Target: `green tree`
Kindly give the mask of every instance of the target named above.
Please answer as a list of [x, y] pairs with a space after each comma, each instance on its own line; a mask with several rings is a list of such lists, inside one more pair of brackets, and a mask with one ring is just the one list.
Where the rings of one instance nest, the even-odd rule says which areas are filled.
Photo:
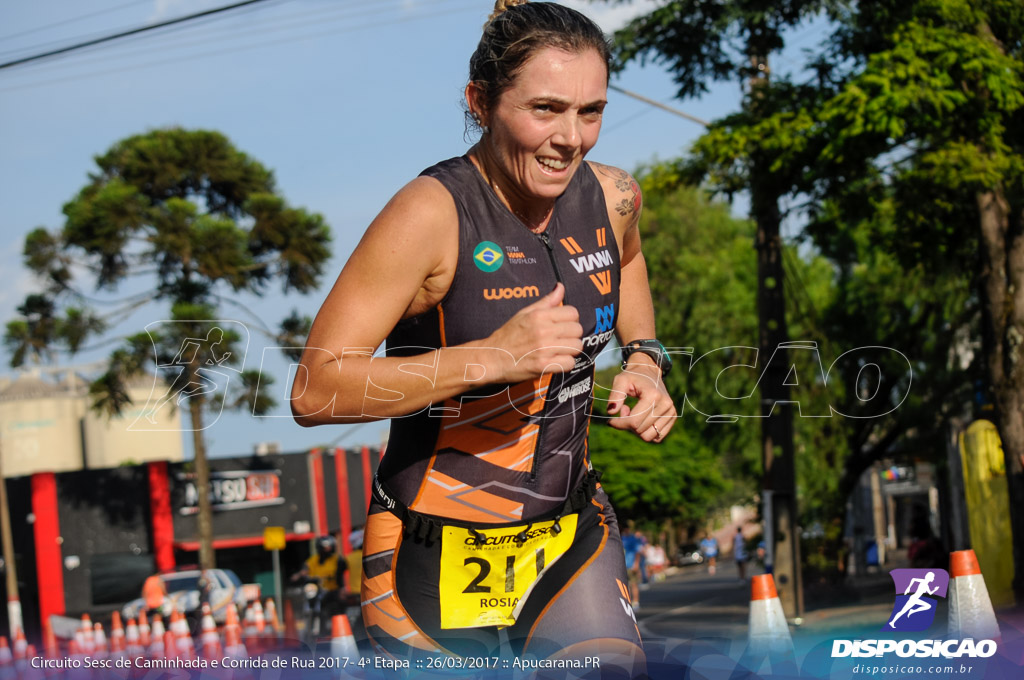
[[[981, 156], [964, 154], [964, 139], [985, 139], [991, 148], [1007, 150], [1007, 140], [1019, 139], [1020, 126], [1006, 113], [1019, 110], [1019, 68], [1004, 56], [1020, 51], [1020, 4], [947, 2], [860, 2], [851, 11], [824, 5], [838, 22], [836, 34], [807, 64], [817, 75], [799, 85], [783, 78], [760, 84], [755, 105], [716, 122], [677, 167], [680, 177], [706, 181], [711, 189], [729, 194], [749, 189], [756, 202], [759, 178], [768, 174], [778, 190], [806, 209], [810, 220], [804, 232], [834, 268], [836, 286], [833, 300], [802, 310], [830, 358], [845, 349], [878, 345], [900, 350], [910, 361], [913, 376], [893, 353], [886, 355], [877, 385], [858, 379], [869, 360], [842, 360], [830, 371], [828, 389], [833, 407], [847, 417], [833, 422], [844, 434], [845, 446], [819, 449], [829, 461], [843, 460], [838, 485], [810, 473], [814, 458], [797, 459], [835, 512], [866, 467], [883, 456], [901, 452], [943, 451], [942, 430], [947, 417], [963, 409], [980, 366], [968, 360], [983, 317], [985, 268], [977, 245], [978, 198], [962, 186], [976, 180], [989, 165]], [[959, 29], [936, 31], [936, 16], [958, 17]], [[667, 36], [683, 26], [667, 15], [661, 30]], [[669, 53], [674, 71], [687, 64]], [[972, 98], [983, 82], [991, 94]], [[1003, 159], [994, 165], [1004, 168], [1017, 162]], [[873, 391], [877, 398], [864, 405], [862, 398]], [[1020, 186], [1012, 172], [1002, 180]], [[650, 50], [663, 47], [649, 37]], [[748, 6], [737, 1], [732, 12]]]
[[[678, 95], [683, 98], [705, 92], [712, 81], [737, 80], [745, 90], [739, 115], [749, 120], [760, 120], [773, 114], [776, 101], [772, 94], [770, 56], [784, 47], [783, 32], [807, 18], [837, 4], [828, 0], [672, 0], [632, 22], [614, 36], [619, 62], [651, 58], [667, 65], [679, 86]], [[797, 537], [796, 470], [793, 443], [793, 415], [789, 406], [787, 378], [789, 338], [784, 287], [781, 197], [788, 193], [792, 177], [772, 169], [773, 156], [756, 147], [749, 149], [743, 161], [748, 170], [743, 188], [750, 192], [751, 216], [757, 228], [756, 238], [758, 280], [757, 295], [759, 356], [767, 358], [765, 378], [758, 384], [762, 406], [762, 453], [764, 486], [773, 489], [772, 506], [775, 569], [790, 584], [779, 590], [784, 607], [791, 616], [803, 613]]]
[[[277, 192], [272, 173], [217, 132], [174, 128], [157, 130], [124, 139], [95, 159], [97, 169], [75, 198], [64, 205], [65, 224], [54, 232], [39, 227], [27, 236], [24, 250], [25, 264], [47, 281], [47, 291], [30, 296], [19, 312], [22, 317], [8, 324], [5, 341], [17, 366], [29, 358], [48, 358], [54, 346], [74, 353], [87, 336], [105, 331], [101, 319], [81, 306], [87, 299], [75, 279], [90, 278], [97, 290], [113, 291], [122, 285], [145, 286], [145, 293], [133, 295], [112, 317], [147, 304], [168, 304], [171, 325], [130, 336], [110, 357], [108, 370], [90, 386], [95, 408], [110, 414], [120, 413], [129, 402], [126, 380], [155, 366], [171, 386], [165, 401], [170, 405], [187, 402], [194, 447], [201, 568], [214, 568], [208, 463], [203, 435], [205, 414], [211, 409], [246, 406], [258, 414], [272, 406], [264, 396], [257, 397], [256, 386], [270, 377], [241, 371], [235, 391], [211, 396], [210, 369], [235, 367], [240, 360], [237, 328], [217, 322], [219, 307], [239, 293], [261, 296], [276, 279], [285, 291], [306, 293], [316, 288], [329, 255], [330, 229], [320, 215], [289, 206]], [[300, 344], [311, 322], [293, 313], [276, 333], [263, 329], [283, 346]], [[156, 278], [152, 284], [139, 284], [146, 277]]]
[[[868, 226], [878, 247], [890, 252], [900, 267], [924, 281], [951, 278], [951, 272], [965, 272], [971, 287], [955, 291], [964, 305], [958, 316], [937, 300], [905, 310], [927, 327], [937, 329], [929, 319], [944, 317], [947, 333], [966, 328], [982, 347], [980, 373], [992, 395], [1006, 459], [1014, 532], [1015, 592], [1024, 598], [1024, 364], [1021, 347], [1024, 336], [1024, 23], [1024, 7], [1009, 0], [922, 0], [914, 2], [885, 1], [858, 4], [842, 19], [832, 50], [822, 56], [824, 77], [811, 96], [802, 97], [784, 113], [730, 131], [775, 150], [777, 166], [798, 179], [793, 185], [813, 198], [811, 231], [820, 237], [840, 224]], [[930, 362], [929, 389], [945, 388], [938, 364]], [[918, 347], [923, 353], [937, 348]]]
[[[759, 372], [742, 367], [726, 370], [732, 365], [752, 362], [758, 321], [756, 310], [756, 254], [750, 245], [756, 228], [749, 220], [733, 218], [726, 204], [710, 201], [696, 188], [683, 186], [673, 164], [658, 164], [636, 172], [645, 200], [640, 227], [651, 288], [657, 311], [658, 336], [668, 345], [682, 348], [665, 383], [681, 414], [672, 435], [661, 445], [646, 444], [602, 425], [599, 417], [592, 426], [590, 447], [597, 468], [607, 471], [605, 485], [623, 517], [658, 522], [669, 519], [701, 525], [719, 510], [737, 502], [750, 503], [758, 491], [755, 481], [759, 470], [760, 402], [755, 393]], [[800, 278], [812, 304], [825, 305], [831, 294], [832, 269], [819, 258], [807, 260], [786, 249], [791, 272]], [[824, 385], [810, 383], [798, 396], [807, 411], [828, 411], [828, 395]], [[819, 439], [836, 436], [823, 430], [820, 419], [805, 421]], [[800, 483], [815, 484], [830, 478], [815, 467]], [[798, 321], [793, 327], [798, 337], [805, 337], [805, 326]], [[611, 385], [610, 377], [598, 374], [599, 385]]]

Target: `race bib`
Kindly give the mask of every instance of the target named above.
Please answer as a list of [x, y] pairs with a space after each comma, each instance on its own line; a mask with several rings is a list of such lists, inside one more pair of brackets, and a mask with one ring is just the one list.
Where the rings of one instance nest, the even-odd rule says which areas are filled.
[[569, 515], [558, 520], [561, 531], [556, 534], [551, 530], [556, 521], [533, 523], [524, 534], [526, 540], [518, 544], [516, 538], [527, 529], [527, 525], [476, 531], [485, 538], [481, 544], [469, 529], [447, 526], [443, 530], [439, 588], [442, 629], [471, 628], [489, 626], [508, 626], [514, 624], [521, 606], [539, 577], [567, 551], [572, 544], [577, 525], [577, 515]]

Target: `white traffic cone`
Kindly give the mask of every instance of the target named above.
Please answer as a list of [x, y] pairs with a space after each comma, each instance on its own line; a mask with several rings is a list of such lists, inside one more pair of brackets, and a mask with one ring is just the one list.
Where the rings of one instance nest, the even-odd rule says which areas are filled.
[[772, 657], [783, 655], [792, 655], [794, 651], [793, 644], [789, 629], [776, 589], [772, 575], [764, 574], [752, 577], [749, 623], [749, 633], [748, 652], [755, 658], [761, 658], [765, 655]]
[[110, 656], [115, 659], [122, 658], [126, 649], [125, 633], [120, 613], [115, 610], [112, 614], [111, 629], [109, 640]]
[[150, 658], [155, 659], [161, 659], [165, 657], [165, 647], [164, 643], [165, 629], [160, 615], [154, 615], [150, 635], [151, 639], [151, 643], [147, 650]]
[[145, 647], [141, 642], [141, 638], [139, 628], [135, 619], [130, 617], [125, 634], [126, 655], [131, 659], [143, 656], [145, 652]]
[[264, 607], [267, 621], [267, 628], [266, 637], [275, 640], [279, 639], [282, 632], [282, 628], [273, 598], [268, 598]]
[[240, 629], [235, 626], [229, 626], [225, 628], [225, 640], [224, 655], [229, 658], [240, 659], [249, 657], [248, 653], [244, 644], [242, 645]]
[[351, 627], [350, 623], [346, 615], [340, 614], [332, 617], [332, 625], [330, 651], [331, 656], [336, 659], [348, 658], [350, 661], [358, 657], [359, 653]]
[[216, 624], [209, 604], [205, 603], [202, 606], [200, 645], [202, 652], [202, 656], [207, 659], [217, 659], [221, 653], [221, 646]]
[[81, 622], [80, 629], [82, 633], [81, 650], [86, 656], [93, 656], [96, 650], [93, 624], [88, 613], [81, 616]]
[[151, 644], [151, 628], [145, 610], [139, 612], [138, 630], [139, 628], [140, 643], [143, 647], [143, 648], [148, 650]]
[[15, 635], [13, 647], [13, 655], [15, 667], [19, 675], [23, 674], [28, 665], [28, 659], [27, 650], [28, 644], [22, 629], [18, 629]]
[[109, 651], [108, 646], [108, 642], [101, 623], [97, 622], [93, 624], [93, 654], [94, 658], [101, 659], [107, 658]]
[[0, 678], [6, 679], [15, 677], [14, 660], [13, 654], [9, 646], [6, 636], [0, 636]]
[[951, 553], [950, 559], [949, 610], [949, 623], [948, 632], [950, 637], [962, 639], [971, 638], [977, 641], [985, 639], [999, 640], [1001, 635], [988, 592], [975, 554], [973, 550], [964, 550]]

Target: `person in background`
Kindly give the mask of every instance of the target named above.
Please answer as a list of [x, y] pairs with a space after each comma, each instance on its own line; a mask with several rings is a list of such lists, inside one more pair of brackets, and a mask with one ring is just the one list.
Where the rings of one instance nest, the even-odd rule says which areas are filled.
[[629, 521], [622, 531], [622, 540], [627, 576], [627, 582], [633, 610], [639, 610], [640, 555], [642, 545], [640, 538], [634, 530], [633, 522]]
[[301, 570], [292, 576], [293, 582], [304, 578], [318, 580], [323, 591], [323, 598], [321, 602], [321, 619], [329, 622], [331, 616], [338, 611], [341, 605], [340, 588], [343, 583], [344, 573], [347, 568], [346, 562], [338, 557], [337, 542], [333, 535], [323, 535], [316, 539], [314, 552], [306, 561]]
[[153, 574], [145, 580], [142, 590], [142, 594], [145, 601], [146, 608], [148, 612], [160, 613], [164, 604], [164, 600], [167, 595], [166, 585], [159, 574]]
[[744, 537], [742, 533], [742, 528], [738, 526], [733, 541], [733, 552], [739, 574], [739, 579], [745, 581], [745, 564], [748, 558]]
[[645, 548], [645, 557], [650, 579], [657, 581], [662, 581], [665, 577], [664, 571], [667, 560], [667, 557], [664, 548], [659, 544], [650, 543]]
[[699, 547], [708, 565], [708, 573], [713, 576], [716, 572], [716, 565], [719, 548], [717, 540], [705, 531], [704, 536], [700, 542]]
[[364, 532], [362, 526], [358, 526], [349, 534], [349, 542], [352, 550], [345, 556], [345, 560], [348, 571], [348, 587], [351, 592], [357, 594], [361, 591], [362, 573], [363, 542]]
[[649, 580], [647, 553], [647, 549], [650, 544], [642, 530], [635, 533], [639, 543], [638, 553], [640, 582], [640, 586], [643, 590], [647, 587]]

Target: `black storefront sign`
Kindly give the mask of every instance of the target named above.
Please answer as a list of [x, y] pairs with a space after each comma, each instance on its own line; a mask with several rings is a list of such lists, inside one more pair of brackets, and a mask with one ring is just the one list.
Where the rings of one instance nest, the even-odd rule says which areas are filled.
[[[281, 470], [241, 470], [212, 471], [210, 475], [210, 493], [213, 511], [239, 510], [284, 504], [285, 500], [281, 490]], [[184, 488], [183, 504], [177, 511], [182, 515], [195, 515], [198, 511], [198, 494], [195, 482], [195, 474], [179, 472], [174, 475]]]

